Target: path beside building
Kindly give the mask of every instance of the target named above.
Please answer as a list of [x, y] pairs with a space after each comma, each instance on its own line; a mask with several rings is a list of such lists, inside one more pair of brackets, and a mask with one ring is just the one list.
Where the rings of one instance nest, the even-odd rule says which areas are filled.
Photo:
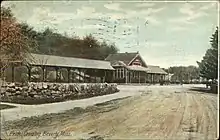
[[119, 85], [120, 92], [113, 94], [101, 96], [94, 97], [85, 99], [62, 102], [46, 104], [36, 105], [25, 105], [1, 102], [1, 104], [16, 106], [16, 108], [1, 110], [1, 120], [8, 121], [13, 120], [20, 119], [24, 117], [28, 117], [35, 116], [52, 113], [57, 113], [72, 109], [75, 107], [80, 107], [84, 108], [88, 106], [91, 106], [98, 103], [102, 103], [108, 101], [125, 97], [138, 95], [149, 90], [151, 90], [155, 88], [174, 88], [176, 89], [186, 87], [194, 87], [192, 86], [200, 87], [204, 87], [204, 85], [182, 85], [184, 86], [178, 85], [163, 86], [157, 85], [146, 86], [134, 85]]
[[96, 104], [108, 101], [115, 99], [122, 98], [139, 94], [144, 91], [149, 87], [147, 86], [125, 86], [121, 85], [120, 87], [119, 85], [120, 92], [113, 94], [95, 97], [85, 99], [77, 100], [62, 102], [48, 104], [34, 105], [23, 105], [19, 104], [7, 103], [1, 102], [1, 104], [5, 104], [9, 105], [16, 106], [16, 108], [7, 109], [5, 110], [1, 110], [1, 116], [2, 120], [7, 121], [13, 120], [20, 119], [24, 117], [28, 117], [41, 115], [51, 113], [57, 113], [62, 112], [67, 110], [72, 109], [75, 107], [82, 107], [82, 108]]

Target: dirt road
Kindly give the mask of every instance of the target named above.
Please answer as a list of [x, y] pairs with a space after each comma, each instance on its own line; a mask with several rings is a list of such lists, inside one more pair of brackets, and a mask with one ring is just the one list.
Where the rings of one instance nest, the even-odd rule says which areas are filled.
[[[189, 90], [190, 86], [185, 87], [177, 86], [170, 87], [168, 86], [158, 88], [150, 87], [142, 93], [143, 94], [123, 99], [110, 101], [110, 102], [103, 103], [92, 106], [85, 109], [79, 108], [62, 113], [37, 117], [15, 122], [8, 122], [5, 128], [8, 135], [7, 137], [19, 139], [17, 138], [19, 137], [11, 135], [19, 131], [33, 133], [38, 133], [40, 134], [38, 138], [51, 138], [52, 136], [46, 137], [42, 132], [54, 133], [57, 132], [65, 132], [65, 134], [60, 134], [58, 138], [62, 139], [66, 138], [71, 139], [76, 138], [87, 138], [94, 135], [98, 135], [106, 139], [176, 139], [182, 139], [215, 140], [217, 133], [217, 95], [213, 94], [210, 94]], [[31, 137], [24, 137], [28, 139]]]

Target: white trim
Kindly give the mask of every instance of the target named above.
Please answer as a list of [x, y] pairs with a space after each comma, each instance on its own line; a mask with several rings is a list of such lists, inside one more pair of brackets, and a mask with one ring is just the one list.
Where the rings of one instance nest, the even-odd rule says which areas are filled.
[[138, 57], [139, 53], [137, 54], [136, 55], [128, 64], [129, 65]]
[[[146, 63], [139, 53], [138, 51], [138, 54], [127, 64], [129, 65], [139, 56], [142, 62], [140, 63], [144, 62], [143, 63], [146, 67], [147, 65]], [[143, 65], [142, 64], [142, 66], [143, 66]]]
[[124, 78], [124, 66], [122, 69], [122, 78]]
[[[139, 55], [141, 60], [144, 64], [147, 68], [147, 65], [143, 58], [142, 58], [140, 54]], [[142, 66], [143, 66], [143, 65], [142, 64]]]

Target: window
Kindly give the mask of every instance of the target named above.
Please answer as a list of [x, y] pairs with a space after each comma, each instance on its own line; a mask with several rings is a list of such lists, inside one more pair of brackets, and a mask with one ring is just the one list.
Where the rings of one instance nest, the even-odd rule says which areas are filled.
[[140, 66], [141, 65], [141, 61], [138, 59], [137, 59], [131, 64], [134, 65], [139, 65]]
[[134, 62], [133, 65], [140, 65], [138, 66], [142, 65], [138, 62]]
[[121, 77], [119, 78], [123, 78], [124, 76], [124, 69], [122, 68], [120, 72]]
[[133, 78], [137, 77], [136, 76], [136, 72], [134, 70], [133, 74]]
[[133, 75], [134, 78], [138, 78], [139, 76], [139, 72], [135, 71]]
[[124, 68], [117, 68], [115, 72], [115, 78], [123, 78], [125, 74], [124, 73]]
[[132, 79], [133, 75], [133, 72], [130, 72], [130, 76]]

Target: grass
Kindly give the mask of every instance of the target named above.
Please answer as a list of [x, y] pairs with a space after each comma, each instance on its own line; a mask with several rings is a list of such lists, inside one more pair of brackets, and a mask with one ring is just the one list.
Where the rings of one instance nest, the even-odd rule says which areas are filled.
[[76, 119], [76, 118], [81, 116], [82, 115], [89, 115], [86, 113], [95, 112], [99, 113], [108, 112], [118, 108], [118, 106], [119, 102], [123, 100], [129, 98], [127, 97], [123, 97], [125, 98], [116, 99], [102, 103], [95, 104], [94, 106], [89, 106], [85, 108], [77, 107], [74, 108], [60, 113], [54, 113], [46, 114], [39, 116], [26, 117], [20, 120], [17, 120], [5, 122], [5, 128], [6, 130], [15, 129], [23, 129], [37, 127], [50, 126], [48, 125], [54, 124], [58, 125], [61, 123], [59, 122], [64, 122], [70, 120]]
[[16, 97], [18, 96], [10, 97], [6, 97], [8, 96], [2, 97], [1, 96], [1, 100], [2, 102], [13, 103], [20, 104], [31, 105], [46, 104], [50, 103], [63, 102], [71, 100], [76, 100], [90, 98], [94, 97], [107, 95], [114, 94], [114, 93], [107, 94], [107, 93], [102, 95], [100, 94], [101, 95], [96, 94], [98, 95], [88, 94], [82, 95], [78, 96], [80, 95], [74, 95], [76, 94], [69, 95], [62, 97], [55, 97], [57, 98], [47, 97], [37, 98], [26, 96], [28, 97], [21, 96], [23, 97]]
[[3, 104], [0, 104], [0, 110], [8, 109], [11, 108], [15, 108], [15, 106]]

